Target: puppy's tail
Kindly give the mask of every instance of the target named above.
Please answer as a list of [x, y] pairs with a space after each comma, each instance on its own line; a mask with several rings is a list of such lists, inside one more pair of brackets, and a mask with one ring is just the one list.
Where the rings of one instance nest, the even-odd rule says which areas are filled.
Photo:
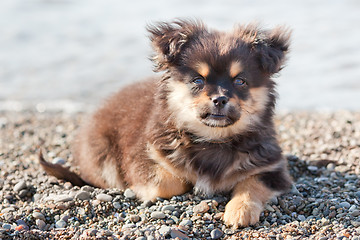
[[59, 164], [55, 164], [47, 162], [44, 158], [41, 149], [39, 152], [39, 162], [40, 164], [47, 174], [54, 176], [59, 179], [62, 179], [72, 183], [75, 186], [80, 186], [88, 185], [80, 176]]

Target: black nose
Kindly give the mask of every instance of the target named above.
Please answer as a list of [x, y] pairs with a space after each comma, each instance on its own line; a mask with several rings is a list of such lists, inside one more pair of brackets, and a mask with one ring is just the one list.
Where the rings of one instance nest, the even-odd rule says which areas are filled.
[[216, 97], [212, 97], [211, 100], [213, 101], [214, 105], [220, 108], [223, 108], [229, 100], [228, 97], [224, 96], [214, 96]]

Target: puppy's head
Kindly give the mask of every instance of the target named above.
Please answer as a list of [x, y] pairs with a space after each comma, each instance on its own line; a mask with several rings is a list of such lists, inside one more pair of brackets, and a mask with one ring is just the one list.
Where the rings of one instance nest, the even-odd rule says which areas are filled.
[[187, 130], [206, 140], [215, 140], [227, 138], [240, 133], [251, 130], [268, 119], [270, 122], [275, 101], [274, 83], [271, 79], [272, 75], [278, 72], [282, 67], [288, 47], [290, 32], [282, 28], [277, 28], [269, 31], [261, 30], [255, 25], [237, 26], [233, 32], [227, 33], [208, 30], [201, 22], [179, 21], [171, 23], [162, 23], [148, 28], [155, 53], [154, 60], [157, 71], [166, 70], [162, 85], [169, 110], [176, 123], [178, 128]]

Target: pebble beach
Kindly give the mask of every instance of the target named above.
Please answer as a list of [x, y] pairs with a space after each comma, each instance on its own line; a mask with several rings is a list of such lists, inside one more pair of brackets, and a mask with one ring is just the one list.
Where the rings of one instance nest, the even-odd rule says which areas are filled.
[[276, 123], [279, 141], [288, 160], [288, 165], [294, 184], [291, 191], [276, 198], [267, 203], [258, 223], [253, 226], [234, 230], [225, 226], [221, 220], [229, 195], [200, 196], [191, 192], [168, 199], [159, 199], [155, 202], [139, 202], [131, 189], [100, 189], [88, 186], [80, 188], [45, 174], [38, 164], [38, 152], [41, 148], [47, 160], [68, 166], [77, 171], [71, 166], [72, 160], [71, 145], [79, 125], [87, 116], [82, 113], [49, 112], [38, 113], [34, 111], [14, 112], [0, 112], [0, 239], [134, 239], [138, 240], [155, 239], [322, 239], [360, 239], [360, 113], [347, 111], [319, 112], [314, 111], [278, 113], [276, 117]]

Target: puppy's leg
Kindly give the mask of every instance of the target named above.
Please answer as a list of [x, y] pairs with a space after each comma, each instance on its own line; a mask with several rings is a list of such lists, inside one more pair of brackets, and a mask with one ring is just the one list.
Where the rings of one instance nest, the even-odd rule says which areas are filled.
[[173, 196], [180, 195], [190, 190], [192, 186], [191, 184], [176, 176], [170, 173], [170, 172], [159, 166], [158, 166], [153, 177], [152, 181], [145, 185], [136, 185], [131, 187], [140, 199], [144, 201], [147, 200], [154, 200], [158, 197], [165, 198], [170, 198]]
[[224, 221], [226, 225], [230, 225], [236, 228], [242, 226], [246, 226], [254, 224], [259, 220], [260, 213], [262, 212], [264, 203], [273, 196], [275, 195], [275, 192], [266, 187], [256, 176], [252, 176], [236, 185], [233, 191], [233, 196], [226, 206], [224, 216]]

